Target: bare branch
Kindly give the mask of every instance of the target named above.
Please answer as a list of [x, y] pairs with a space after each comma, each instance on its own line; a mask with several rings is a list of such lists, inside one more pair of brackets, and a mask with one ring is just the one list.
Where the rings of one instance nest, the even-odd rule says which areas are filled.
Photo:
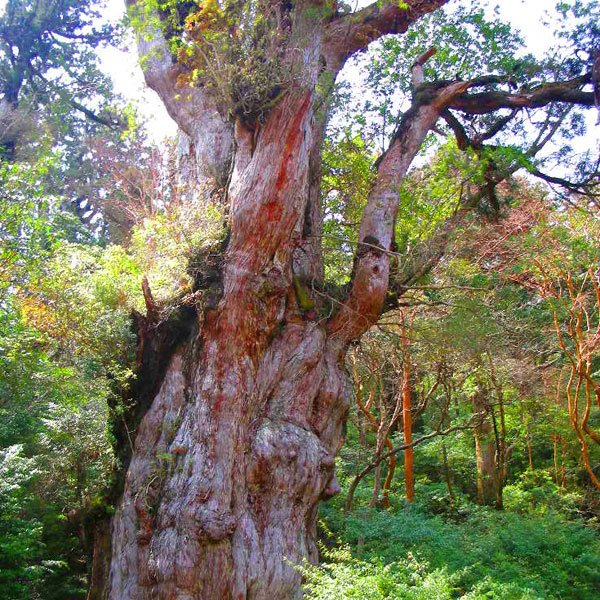
[[463, 151], [467, 149], [471, 145], [471, 141], [465, 129], [458, 119], [452, 114], [450, 110], [447, 109], [442, 112], [442, 116], [454, 133], [458, 148]]
[[491, 139], [494, 137], [519, 113], [520, 109], [514, 109], [511, 113], [505, 116], [498, 119], [488, 130], [477, 136], [474, 142], [476, 145], [480, 145], [483, 142]]
[[532, 174], [548, 183], [558, 185], [565, 188], [570, 191], [575, 193], [584, 194], [590, 198], [594, 198], [600, 196], [600, 183], [599, 183], [596, 175], [583, 181], [571, 181], [560, 177], [552, 176], [542, 172], [538, 169], [534, 167], [530, 167], [529, 170]]

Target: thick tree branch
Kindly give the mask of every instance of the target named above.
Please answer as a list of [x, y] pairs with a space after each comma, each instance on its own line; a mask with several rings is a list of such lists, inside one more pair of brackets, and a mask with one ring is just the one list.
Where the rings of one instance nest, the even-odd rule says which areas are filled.
[[412, 86], [414, 90], [424, 83], [424, 73], [423, 66], [430, 58], [436, 54], [438, 48], [431, 47], [428, 51], [419, 57], [413, 64], [411, 68], [412, 74]]
[[[351, 291], [341, 309], [329, 322], [329, 334], [341, 341], [342, 346], [360, 335], [376, 322], [383, 308], [389, 285], [390, 256], [386, 251], [391, 249], [393, 239], [400, 187], [427, 134], [442, 114], [458, 134], [465, 148], [471, 143], [464, 129], [447, 109], [470, 88], [499, 83], [505, 78], [493, 75], [481, 77], [468, 81], [440, 82], [430, 85], [419, 85], [414, 91], [413, 105], [403, 117], [388, 149], [378, 162], [378, 174], [363, 212], [359, 237], [359, 246], [355, 258]], [[476, 204], [478, 198], [507, 175], [492, 173], [489, 178], [490, 184], [477, 195], [469, 197], [468, 203], [462, 206], [458, 212], [446, 222], [413, 275], [429, 271], [444, 253], [448, 237], [455, 227]], [[434, 52], [430, 51], [413, 65], [413, 80], [418, 83], [423, 64]], [[409, 281], [416, 281], [412, 275]]]
[[[386, 299], [385, 309], [397, 308], [399, 300], [410, 286], [433, 269], [445, 253], [450, 233], [464, 221], [467, 216], [493, 188], [508, 178], [521, 168], [520, 164], [516, 163], [501, 170], [492, 168], [487, 176], [487, 184], [468, 196], [468, 203], [462, 203], [458, 211], [444, 222], [422, 250], [410, 260], [404, 262], [402, 270], [390, 280], [390, 293]], [[499, 119], [485, 132], [471, 139], [465, 128], [449, 109], [444, 110], [441, 115], [453, 131], [459, 149], [464, 151], [468, 148], [472, 148], [479, 152], [485, 147], [482, 142], [493, 137], [521, 111], [522, 107], [516, 107], [509, 114]], [[588, 180], [576, 182], [545, 174], [531, 166], [529, 172], [549, 183], [559, 185], [572, 192], [585, 194], [593, 200], [597, 195], [595, 191], [597, 185], [595, 177]], [[539, 153], [560, 127], [571, 108], [567, 107], [555, 120], [548, 118], [525, 155], [532, 158]], [[587, 78], [584, 76], [561, 85], [579, 85]], [[492, 82], [489, 78], [483, 77], [473, 81], [480, 82], [484, 80]]]
[[407, 0], [408, 8], [401, 8], [399, 1], [395, 0], [391, 2], [375, 2], [363, 9], [354, 13], [344, 14], [333, 20], [328, 26], [325, 43], [324, 53], [332, 67], [341, 68], [347, 59], [355, 53], [365, 48], [373, 41], [387, 34], [402, 33], [406, 31], [410, 25], [425, 15], [445, 4], [449, 0]]
[[[413, 105], [403, 117], [388, 149], [378, 163], [378, 175], [373, 185], [363, 212], [359, 237], [359, 245], [355, 258], [351, 291], [341, 309], [328, 323], [329, 334], [340, 342], [340, 348], [359, 336], [377, 321], [383, 307], [389, 284], [390, 255], [385, 251], [392, 247], [400, 187], [429, 130], [434, 126], [438, 118], [455, 96], [465, 92], [472, 82], [453, 82], [443, 86], [428, 87], [423, 85], [416, 90]], [[414, 68], [419, 69], [422, 65], [416, 64]]]
[[600, 197], [600, 191], [597, 191], [600, 187], [597, 176], [580, 181], [571, 181], [563, 178], [550, 175], [545, 173], [534, 167], [530, 167], [529, 172], [548, 183], [560, 186], [571, 192], [575, 193], [584, 194], [592, 199]]
[[486, 114], [500, 109], [537, 108], [545, 106], [553, 102], [564, 102], [586, 106], [594, 106], [594, 94], [590, 92], [583, 92], [580, 88], [591, 81], [591, 75], [589, 74], [564, 82], [556, 82], [543, 84], [527, 92], [518, 93], [498, 91], [485, 92], [474, 94], [459, 94], [449, 104], [449, 108], [461, 111], [470, 114]]
[[471, 141], [465, 129], [458, 119], [452, 114], [450, 110], [447, 109], [442, 112], [442, 116], [454, 133], [458, 148], [462, 151], [464, 151], [471, 145]]
[[[219, 185], [224, 185], [228, 177], [233, 139], [233, 127], [220, 113], [214, 98], [201, 86], [192, 86], [185, 82], [185, 69], [174, 61], [168, 42], [160, 29], [146, 23], [146, 29], [138, 35], [137, 44], [146, 84], [157, 93], [163, 102], [167, 111], [183, 132], [189, 136], [193, 145], [200, 174], [208, 183], [212, 180]], [[136, 5], [135, 0], [127, 0], [127, 5], [131, 7]]]

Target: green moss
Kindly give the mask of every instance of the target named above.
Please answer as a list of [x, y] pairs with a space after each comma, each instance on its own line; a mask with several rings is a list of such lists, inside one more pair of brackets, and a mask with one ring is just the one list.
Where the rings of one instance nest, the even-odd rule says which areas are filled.
[[299, 308], [304, 312], [314, 309], [315, 305], [314, 299], [312, 297], [308, 288], [301, 280], [299, 276], [295, 275], [292, 278], [293, 283]]

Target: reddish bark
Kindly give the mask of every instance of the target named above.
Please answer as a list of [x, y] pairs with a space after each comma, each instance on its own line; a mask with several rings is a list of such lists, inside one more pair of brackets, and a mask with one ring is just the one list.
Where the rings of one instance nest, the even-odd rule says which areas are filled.
[[[581, 446], [581, 456], [583, 464], [593, 485], [600, 490], [600, 480], [593, 471], [589, 458], [589, 442], [600, 445], [600, 433], [591, 427], [588, 422], [593, 403], [600, 407], [600, 384], [592, 371], [592, 360], [600, 344], [600, 286], [597, 273], [590, 267], [581, 284], [576, 287], [572, 272], [560, 273], [558, 290], [546, 271], [540, 267], [544, 277], [542, 289], [543, 294], [548, 296], [563, 297], [563, 285], [566, 289], [565, 295], [570, 302], [567, 332], [563, 333], [559, 321], [558, 312], [554, 311], [554, 323], [558, 344], [570, 364], [570, 372], [566, 390], [569, 418]], [[582, 409], [579, 403], [579, 397], [583, 386], [585, 403]], [[572, 349], [566, 347], [565, 339], [569, 339], [572, 345]], [[596, 327], [592, 316], [595, 311]]]
[[[385, 404], [382, 378], [379, 376], [379, 387], [372, 380], [368, 401], [363, 404], [362, 397], [362, 391], [363, 385], [358, 376], [356, 357], [353, 355], [353, 375], [357, 406], [359, 411], [358, 416], [364, 416], [372, 431], [377, 433], [376, 456], [380, 455], [384, 447], [389, 451], [393, 451], [393, 445], [389, 437], [399, 418], [401, 407], [401, 394], [397, 399], [394, 409], [389, 419]], [[388, 461], [388, 468], [385, 480], [381, 488], [381, 505], [385, 508], [390, 507], [389, 493], [396, 467], [396, 459], [395, 454], [390, 454]], [[374, 506], [377, 502], [379, 495], [380, 471], [376, 470], [373, 494], [371, 505]], [[370, 406], [379, 388], [379, 423], [372, 412]], [[360, 429], [361, 441], [364, 436], [364, 429]]]

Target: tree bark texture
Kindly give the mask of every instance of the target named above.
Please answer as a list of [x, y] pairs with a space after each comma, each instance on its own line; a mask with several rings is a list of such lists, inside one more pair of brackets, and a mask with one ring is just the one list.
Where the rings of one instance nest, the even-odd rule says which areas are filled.
[[[401, 321], [401, 337], [404, 353], [403, 360], [402, 383], [402, 404], [403, 426], [404, 443], [407, 447], [404, 456], [405, 488], [405, 495], [407, 503], [411, 504], [415, 499], [414, 460], [414, 452], [412, 446], [412, 417], [411, 394], [411, 364], [410, 341], [407, 335], [407, 325], [403, 314]], [[410, 324], [410, 330], [412, 330], [412, 318]]]
[[[410, 365], [406, 362], [403, 369], [402, 389], [403, 409], [403, 420], [404, 444], [407, 445], [404, 456], [405, 485], [406, 491], [406, 500], [410, 505], [415, 499], [414, 462], [414, 452], [412, 446], [412, 425], [411, 402]], [[408, 350], [404, 355], [407, 359], [410, 357]]]
[[324, 324], [303, 315], [291, 293], [292, 259], [303, 224], [308, 193], [308, 159], [313, 141], [310, 128], [314, 93], [300, 89], [291, 93], [272, 111], [259, 136], [258, 147], [244, 169], [240, 169], [230, 186], [231, 236], [224, 263], [222, 297], [216, 308], [207, 310], [203, 322], [174, 353], [157, 394], [139, 426], [122, 496], [114, 519], [110, 598], [292, 598], [299, 593], [300, 575], [292, 567], [305, 559], [316, 560], [314, 534], [317, 500], [335, 492], [334, 457], [341, 443], [350, 390], [338, 345], [327, 336]]
[[[186, 136], [187, 152], [194, 154], [201, 185], [225, 186], [230, 235], [220, 268], [221, 297], [199, 315], [185, 315], [188, 323], [178, 339], [165, 332], [161, 344], [146, 343], [146, 352], [163, 353], [161, 367], [153, 369], [154, 385], [144, 387], [140, 374], [138, 401], [147, 408], [138, 412], [139, 424], [126, 433], [133, 440], [121, 494], [112, 523], [112, 557], [107, 591], [92, 592], [89, 598], [132, 599], [283, 599], [300, 597], [301, 574], [293, 567], [306, 559], [316, 562], [315, 528], [318, 501], [340, 491], [334, 473], [334, 458], [342, 443], [352, 385], [343, 367], [346, 346], [377, 320], [387, 285], [389, 258], [383, 251], [390, 248], [398, 186], [440, 108], [423, 108], [405, 125], [418, 133], [409, 143], [394, 143], [389, 160], [382, 163], [382, 181], [373, 190], [370, 205], [384, 204], [387, 214], [383, 229], [372, 215], [360, 236], [377, 235], [379, 242], [359, 257], [352, 296], [332, 318], [322, 317], [300, 305], [293, 279], [313, 283], [322, 279], [319, 180], [321, 143], [326, 121], [321, 112], [328, 100], [317, 93], [317, 82], [324, 69], [334, 78], [348, 56], [368, 39], [355, 37], [365, 21], [347, 21], [348, 30], [313, 22], [301, 24], [303, 3], [297, 3], [295, 26], [306, 32], [303, 41], [301, 74], [253, 131], [239, 119], [233, 122], [225, 118], [217, 103], [203, 87], [180, 89], [181, 67], [174, 62], [160, 32], [139, 42], [141, 53], [147, 57], [144, 74]], [[412, 20], [444, 3], [417, 1], [410, 16], [393, 4], [382, 9], [395, 15], [391, 30], [404, 30]], [[140, 338], [158, 339], [160, 326], [146, 321]], [[157, 356], [147, 355], [150, 364], [157, 364]]]

